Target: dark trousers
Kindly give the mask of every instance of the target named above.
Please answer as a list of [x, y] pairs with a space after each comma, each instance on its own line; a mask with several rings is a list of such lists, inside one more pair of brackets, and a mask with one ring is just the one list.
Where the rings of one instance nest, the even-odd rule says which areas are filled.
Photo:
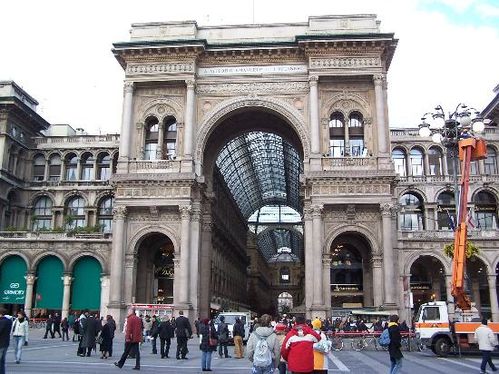
[[121, 368], [124, 364], [129, 354], [133, 351], [135, 354], [136, 362], [135, 366], [136, 368], [140, 368], [140, 354], [139, 343], [126, 342], [124, 351], [119, 361], [118, 362], [118, 366]]
[[160, 338], [160, 348], [161, 358], [168, 357], [171, 343], [171, 339], [169, 338]]
[[491, 357], [492, 351], [487, 351], [481, 350], [482, 356], [481, 371], [484, 372], [486, 371], [486, 368], [487, 362], [492, 370], [493, 370], [497, 369], [496, 368], [492, 361]]
[[177, 347], [176, 358], [183, 357], [181, 358], [185, 358], [188, 351], [187, 346], [188, 337], [177, 337]]
[[279, 374], [286, 374], [286, 362], [280, 362], [278, 366]]
[[63, 328], [62, 334], [62, 338], [63, 342], [65, 340], [69, 341], [69, 337], [68, 330], [64, 329]]
[[229, 357], [228, 352], [228, 347], [227, 349], [228, 343], [226, 342], [221, 342], [219, 343], [218, 352], [220, 357], [226, 356], [224, 357], [227, 358]]
[[157, 354], [157, 338], [155, 337], [153, 337], [151, 341], [152, 347], [152, 352], [153, 354]]
[[47, 328], [46, 330], [43, 338], [46, 339], [48, 334], [50, 333], [51, 338], [54, 338], [55, 334], [54, 336], [54, 333], [51, 328]]
[[59, 338], [63, 337], [61, 336], [60, 327], [54, 327], [54, 330], [52, 334], [52, 337], [55, 337], [56, 332], [59, 336]]
[[5, 374], [5, 360], [7, 352], [8, 347], [3, 347], [1, 348], [0, 349], [0, 374]]

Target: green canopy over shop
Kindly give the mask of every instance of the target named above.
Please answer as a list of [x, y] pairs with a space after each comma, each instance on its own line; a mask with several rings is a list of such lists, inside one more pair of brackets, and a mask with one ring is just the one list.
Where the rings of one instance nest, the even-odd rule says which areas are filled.
[[37, 268], [36, 294], [35, 303], [35, 308], [59, 310], [62, 309], [63, 287], [63, 265], [60, 259], [54, 256], [47, 256], [39, 264]]
[[6, 258], [0, 266], [0, 281], [1, 303], [6, 304], [24, 304], [25, 300], [26, 281], [25, 277], [27, 269], [24, 259], [19, 256], [14, 255]]
[[101, 288], [101, 275], [102, 269], [99, 261], [94, 258], [89, 256], [84, 256], [75, 263], [73, 270], [73, 277], [71, 295], [71, 310], [82, 310], [84, 309], [95, 310], [100, 310]]

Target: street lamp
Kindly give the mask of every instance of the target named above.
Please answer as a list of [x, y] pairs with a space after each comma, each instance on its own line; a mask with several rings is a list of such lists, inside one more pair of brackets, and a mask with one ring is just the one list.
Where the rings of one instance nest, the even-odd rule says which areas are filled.
[[421, 117], [422, 122], [419, 126], [419, 135], [422, 137], [431, 137], [432, 141], [443, 145], [447, 150], [447, 155], [453, 159], [453, 172], [456, 212], [456, 216], [458, 215], [459, 199], [458, 180], [457, 176], [459, 148], [457, 143], [461, 139], [474, 137], [483, 132], [485, 127], [483, 118], [481, 118], [479, 111], [464, 104], [460, 103], [453, 112], [446, 116], [442, 106], [438, 105], [433, 112], [427, 112]]

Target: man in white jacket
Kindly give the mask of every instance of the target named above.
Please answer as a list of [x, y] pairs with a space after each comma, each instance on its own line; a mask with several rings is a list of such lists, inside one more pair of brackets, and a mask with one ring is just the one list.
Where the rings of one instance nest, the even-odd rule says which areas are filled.
[[486, 373], [486, 368], [487, 362], [491, 368], [494, 372], [498, 370], [491, 360], [491, 354], [495, 347], [498, 343], [495, 335], [491, 328], [487, 326], [488, 322], [486, 318], [482, 318], [482, 324], [475, 331], [475, 338], [479, 346], [479, 348], [482, 353], [481, 373]]

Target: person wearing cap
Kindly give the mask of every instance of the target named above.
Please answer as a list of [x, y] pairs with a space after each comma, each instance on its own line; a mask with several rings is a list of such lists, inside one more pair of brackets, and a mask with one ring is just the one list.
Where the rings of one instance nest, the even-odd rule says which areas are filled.
[[321, 331], [322, 326], [322, 322], [318, 317], [312, 321], [312, 326], [315, 332], [319, 333], [321, 338], [319, 342], [313, 344], [313, 348], [314, 362], [314, 374], [328, 374], [328, 355], [331, 349], [331, 342], [327, 340], [326, 336], [323, 331]]
[[[284, 340], [286, 336], [287, 328], [286, 324], [282, 323], [278, 323], [275, 327], [275, 331], [279, 344], [279, 348], [281, 348]], [[280, 360], [280, 361], [277, 367], [279, 371], [279, 374], [286, 374], [287, 370], [287, 364], [283, 357], [281, 355]]]

